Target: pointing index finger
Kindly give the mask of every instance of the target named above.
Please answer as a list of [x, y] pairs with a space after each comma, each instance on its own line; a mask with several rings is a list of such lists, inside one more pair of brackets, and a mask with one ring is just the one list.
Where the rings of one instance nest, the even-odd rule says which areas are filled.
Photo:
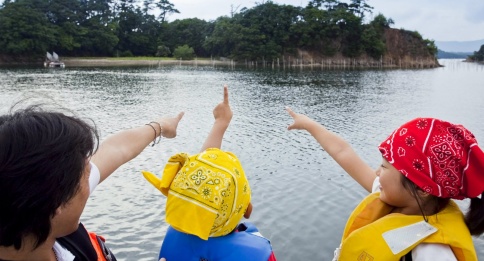
[[290, 107], [286, 107], [286, 111], [288, 112], [290, 116], [294, 118], [295, 114], [295, 113]]
[[227, 104], [229, 103], [228, 86], [226, 85], [224, 85], [224, 100], [223, 102]]

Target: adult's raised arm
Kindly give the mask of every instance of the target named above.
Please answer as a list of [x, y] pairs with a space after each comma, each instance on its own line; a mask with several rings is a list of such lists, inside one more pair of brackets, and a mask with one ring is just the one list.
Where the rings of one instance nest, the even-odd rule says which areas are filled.
[[100, 172], [100, 182], [102, 182], [118, 168], [125, 163], [136, 157], [152, 142], [158, 137], [173, 138], [176, 136], [178, 123], [182, 118], [185, 113], [181, 112], [176, 117], [162, 118], [142, 126], [130, 129], [120, 131], [107, 137], [100, 145], [98, 149], [92, 157], [91, 160], [98, 168]]

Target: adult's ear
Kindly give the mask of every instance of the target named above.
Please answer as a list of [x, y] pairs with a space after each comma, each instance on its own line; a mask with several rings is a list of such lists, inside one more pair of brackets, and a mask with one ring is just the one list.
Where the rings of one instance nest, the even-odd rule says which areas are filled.
[[61, 214], [62, 212], [62, 205], [58, 207], [55, 212], [54, 216], [57, 216]]
[[251, 203], [252, 202], [249, 202], [248, 206], [244, 214], [244, 218], [249, 219], [253, 209], [253, 207]]

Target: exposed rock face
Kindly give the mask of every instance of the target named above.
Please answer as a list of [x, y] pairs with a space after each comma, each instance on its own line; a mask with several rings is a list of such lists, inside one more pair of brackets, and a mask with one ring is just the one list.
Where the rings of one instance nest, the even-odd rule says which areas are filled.
[[415, 36], [412, 32], [395, 29], [387, 29], [385, 32], [386, 52], [383, 58], [383, 62], [387, 65], [394, 65], [403, 67], [420, 68], [431, 68], [440, 66], [436, 58], [431, 53], [425, 42], [421, 39]]
[[[342, 56], [341, 52], [331, 56], [324, 56], [318, 51], [297, 50], [297, 56], [292, 56], [288, 55], [283, 58], [284, 62], [289, 66], [320, 66], [324, 68], [344, 68], [348, 67], [367, 68], [434, 68], [440, 66], [437, 59], [431, 52], [424, 41], [413, 32], [390, 28], [385, 30], [384, 36], [386, 47], [386, 53], [379, 59], [375, 59], [364, 54], [358, 57], [351, 58]], [[337, 42], [332, 44], [336, 46]]]

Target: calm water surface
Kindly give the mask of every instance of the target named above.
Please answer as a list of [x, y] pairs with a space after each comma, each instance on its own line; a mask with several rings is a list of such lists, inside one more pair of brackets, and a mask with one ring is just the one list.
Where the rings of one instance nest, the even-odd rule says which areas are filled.
[[[87, 228], [105, 235], [119, 260], [155, 260], [168, 225], [164, 221], [165, 198], [142, 177], [140, 169], [160, 173], [170, 155], [180, 152], [197, 153], [213, 123], [212, 109], [222, 98], [222, 84], [229, 84], [234, 117], [222, 147], [239, 155], [252, 186], [254, 210], [251, 219], [272, 243], [278, 260], [331, 260], [334, 248], [338, 246], [345, 222], [351, 211], [367, 193], [338, 167], [307, 133], [285, 130], [291, 119], [283, 109], [290, 105], [295, 111], [307, 114], [347, 139], [367, 162], [376, 168], [381, 158], [376, 146], [400, 124], [418, 116], [437, 117], [466, 125], [484, 145], [484, 66], [452, 60], [442, 60], [443, 68], [423, 70], [351, 70], [341, 71], [262, 69], [238, 69], [203, 67], [121, 68], [67, 68], [63, 70], [29, 69], [0, 69], [0, 113], [4, 113], [13, 102], [27, 96], [50, 98], [97, 123], [102, 138], [119, 130], [144, 124], [161, 115], [174, 115], [181, 110], [186, 112], [176, 139], [163, 141], [155, 147], [148, 147], [139, 157], [117, 170], [114, 175], [99, 186], [89, 200], [82, 218]], [[475, 239], [476, 247], [480, 259], [484, 259], [484, 239]], [[468, 201], [459, 204], [466, 209]]]

